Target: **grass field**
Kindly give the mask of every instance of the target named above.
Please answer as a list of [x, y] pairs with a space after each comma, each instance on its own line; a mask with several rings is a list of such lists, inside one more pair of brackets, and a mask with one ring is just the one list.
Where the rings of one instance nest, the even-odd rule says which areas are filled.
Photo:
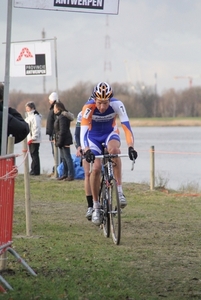
[[0, 294], [0, 299], [19, 300], [39, 300], [46, 299], [57, 300], [61, 299], [78, 300], [97, 300], [101, 299], [116, 300], [147, 300], [166, 299], [170, 300], [201, 299], [201, 236], [200, 231], [201, 195], [193, 193], [179, 193], [175, 191], [161, 190], [150, 191], [147, 185], [131, 183], [124, 183], [124, 192], [127, 198], [128, 205], [122, 212], [122, 238], [119, 246], [114, 245], [111, 237], [105, 238], [101, 230], [85, 218], [86, 204], [83, 187], [83, 181], [61, 182], [43, 175], [30, 178], [31, 195], [32, 237], [26, 237], [26, 231], [24, 189], [23, 175], [17, 175], [15, 187], [15, 199], [13, 233], [13, 247], [37, 274], [37, 277], [30, 275], [24, 267], [16, 261], [12, 255], [8, 254], [7, 269], [1, 273], [2, 275], [14, 289], [6, 294]]

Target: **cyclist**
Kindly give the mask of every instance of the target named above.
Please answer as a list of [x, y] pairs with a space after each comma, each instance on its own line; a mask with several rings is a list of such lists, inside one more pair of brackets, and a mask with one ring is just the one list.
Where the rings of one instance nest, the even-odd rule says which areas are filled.
[[[86, 218], [90, 221], [92, 217], [93, 207], [93, 199], [91, 190], [90, 185], [90, 166], [88, 162], [86, 162], [86, 160], [83, 156], [82, 162], [85, 174], [85, 181], [84, 183], [86, 198], [88, 206], [86, 214]], [[81, 157], [82, 155], [81, 145], [80, 138], [80, 132], [82, 116], [82, 111], [80, 111], [77, 116], [77, 118], [74, 136], [75, 136], [75, 140], [76, 152], [76, 156]], [[88, 101], [92, 99], [93, 95], [88, 100]], [[119, 133], [118, 129], [117, 130]]]
[[[100, 226], [100, 205], [98, 201], [99, 187], [101, 168], [101, 159], [95, 159], [95, 155], [99, 155], [102, 154], [102, 142], [106, 145], [108, 152], [114, 154], [120, 154], [120, 137], [116, 125], [116, 118], [119, 117], [122, 127], [124, 131], [128, 147], [129, 158], [132, 160], [137, 158], [137, 153], [134, 149], [134, 138], [124, 104], [119, 100], [113, 97], [113, 92], [111, 86], [106, 82], [100, 82], [94, 87], [93, 98], [84, 105], [82, 110], [81, 133], [80, 137], [81, 139], [81, 146], [87, 162], [94, 162], [92, 174], [90, 176], [90, 183], [93, 199], [93, 205], [92, 222]], [[121, 208], [124, 208], [127, 204], [126, 199], [123, 193], [122, 185], [121, 162], [120, 158], [116, 158], [115, 161], [114, 174], [117, 181], [117, 186]]]

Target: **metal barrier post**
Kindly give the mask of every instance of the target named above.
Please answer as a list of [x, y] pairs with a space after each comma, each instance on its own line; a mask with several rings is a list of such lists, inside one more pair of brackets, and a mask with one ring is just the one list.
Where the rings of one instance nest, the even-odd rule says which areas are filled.
[[[12, 227], [13, 221], [14, 189], [14, 180], [16, 173], [16, 172], [13, 167], [15, 166], [15, 157], [12, 153], [12, 155], [1, 156], [0, 159], [0, 246], [12, 241]], [[0, 270], [2, 270], [6, 268], [6, 259], [7, 261], [6, 251], [0, 251]]]
[[55, 146], [55, 143], [54, 146], [54, 174], [56, 179], [58, 176], [57, 168], [59, 164], [59, 154], [58, 147]]
[[[11, 248], [12, 240], [13, 219], [14, 197], [14, 180], [17, 174], [17, 170], [15, 166], [15, 154], [9, 154], [11, 155], [0, 156], [0, 256], [8, 251], [17, 258], [18, 262], [22, 263], [22, 264], [32, 275], [37, 276], [36, 274], [22, 258]], [[4, 284], [6, 288], [11, 290], [12, 288], [1, 275], [0, 277], [0, 281]], [[0, 291], [4, 290], [0, 284]], [[5, 268], [4, 263], [1, 267]], [[0, 262], [4, 262], [4, 259]]]
[[6, 249], [16, 258], [18, 262], [22, 263], [22, 264], [32, 275], [37, 276], [35, 272], [33, 270], [22, 258], [23, 257], [20, 257], [18, 253], [13, 249], [9, 247], [9, 248]]
[[[7, 147], [7, 154], [11, 154], [14, 153], [14, 147], [15, 139], [11, 134], [8, 138]], [[4, 252], [3, 253], [0, 258], [0, 270], [2, 270], [6, 269], [7, 258], [6, 251]]]
[[[5, 279], [0, 275], [0, 281], [4, 284], [7, 289], [12, 290], [13, 290], [13, 289]], [[7, 292], [3, 289], [4, 288], [0, 286], [1, 287], [1, 291], [4, 293]]]
[[151, 146], [150, 151], [150, 190], [154, 190], [155, 186], [155, 159], [154, 146]]

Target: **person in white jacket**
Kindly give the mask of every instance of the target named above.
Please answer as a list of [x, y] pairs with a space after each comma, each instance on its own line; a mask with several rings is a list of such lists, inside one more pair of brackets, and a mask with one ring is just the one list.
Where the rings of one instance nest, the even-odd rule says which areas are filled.
[[41, 116], [36, 109], [34, 102], [27, 102], [25, 106], [26, 114], [27, 116], [25, 120], [28, 123], [30, 131], [27, 137], [27, 141], [29, 148], [30, 155], [32, 160], [31, 165], [30, 175], [31, 175], [35, 176], [40, 175], [40, 163], [39, 150], [41, 139]]

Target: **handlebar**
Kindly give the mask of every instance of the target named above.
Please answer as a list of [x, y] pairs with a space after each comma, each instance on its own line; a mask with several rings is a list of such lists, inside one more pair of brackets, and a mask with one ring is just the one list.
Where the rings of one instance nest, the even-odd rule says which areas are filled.
[[[106, 153], [108, 154], [99, 155], [95, 155], [95, 158], [99, 158], [100, 159], [105, 157], [106, 158], [111, 158], [124, 157], [128, 157], [128, 154], [112, 154]], [[132, 162], [131, 171], [135, 170], [134, 169], [135, 160], [134, 156]], [[90, 163], [90, 168], [89, 172], [91, 173], [92, 172], [93, 162]]]
[[128, 154], [113, 154], [105, 153], [107, 154], [99, 155], [95, 155], [96, 158], [105, 158], [103, 157], [108, 158], [125, 157], [128, 157]]

